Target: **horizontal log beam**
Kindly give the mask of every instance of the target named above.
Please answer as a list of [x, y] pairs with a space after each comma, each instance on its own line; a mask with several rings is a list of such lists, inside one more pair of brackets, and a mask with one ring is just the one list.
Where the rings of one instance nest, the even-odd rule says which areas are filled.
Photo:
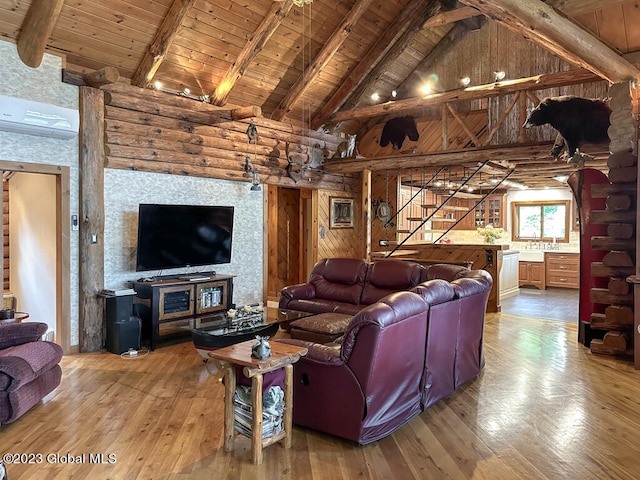
[[23, 21], [20, 33], [17, 42], [17, 51], [20, 58], [27, 66], [34, 68], [39, 67], [42, 61], [49, 38], [60, 14], [65, 0], [34, 0], [31, 4]]
[[336, 173], [360, 172], [365, 169], [369, 169], [373, 171], [381, 171], [391, 169], [400, 169], [439, 165], [462, 165], [482, 162], [490, 158], [494, 161], [512, 161], [518, 159], [549, 158], [550, 143], [507, 146], [488, 147], [421, 154], [410, 154], [398, 156], [390, 156], [362, 159], [330, 159], [322, 166], [325, 170]]
[[624, 277], [635, 274], [635, 266], [618, 266], [606, 265], [602, 262], [592, 262], [590, 270], [591, 276], [596, 277], [625, 276]]
[[586, 83], [601, 80], [598, 76], [585, 69], [538, 75], [531, 77], [509, 80], [427, 95], [422, 97], [415, 97], [401, 100], [386, 102], [381, 104], [347, 110], [340, 111], [330, 116], [330, 122], [335, 122], [394, 114], [410, 110], [436, 106], [449, 102], [473, 100], [509, 94], [524, 90], [540, 90], [582, 83]]

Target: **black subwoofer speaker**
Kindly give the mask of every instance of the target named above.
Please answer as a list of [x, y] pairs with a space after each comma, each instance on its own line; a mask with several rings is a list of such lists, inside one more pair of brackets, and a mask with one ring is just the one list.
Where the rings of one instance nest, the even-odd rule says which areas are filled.
[[107, 330], [106, 347], [108, 351], [117, 354], [121, 354], [131, 349], [140, 350], [140, 318], [131, 315], [126, 321], [111, 322], [107, 324]]

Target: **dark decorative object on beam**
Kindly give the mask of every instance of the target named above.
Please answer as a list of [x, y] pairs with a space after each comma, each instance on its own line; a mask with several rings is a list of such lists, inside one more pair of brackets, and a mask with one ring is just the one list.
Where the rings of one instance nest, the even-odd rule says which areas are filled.
[[386, 122], [383, 128], [380, 141], [380, 146], [385, 147], [390, 143], [393, 145], [393, 149], [400, 149], [406, 136], [413, 141], [417, 141], [419, 138], [419, 134], [416, 123], [414, 118], [410, 116], [404, 116], [391, 119]]

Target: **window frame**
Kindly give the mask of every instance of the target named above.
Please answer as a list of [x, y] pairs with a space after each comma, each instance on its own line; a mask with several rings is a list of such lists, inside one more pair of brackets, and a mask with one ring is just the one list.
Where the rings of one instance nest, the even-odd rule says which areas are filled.
[[[556, 242], [561, 243], [568, 243], [571, 229], [571, 221], [572, 213], [570, 200], [546, 200], [544, 201], [524, 201], [512, 202], [511, 208], [513, 228], [511, 233], [512, 241], [516, 242], [537, 241], [550, 242], [554, 239], [551, 237], [516, 237], [519, 230], [519, 207], [522, 206], [530, 207], [539, 205], [541, 210], [544, 206], [557, 205], [563, 205], [565, 208], [565, 235], [561, 238], [556, 236]], [[544, 218], [541, 214], [540, 232], [544, 232]]]

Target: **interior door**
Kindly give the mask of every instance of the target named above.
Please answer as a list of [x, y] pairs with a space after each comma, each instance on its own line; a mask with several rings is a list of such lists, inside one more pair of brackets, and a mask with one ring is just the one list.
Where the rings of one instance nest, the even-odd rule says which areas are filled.
[[306, 266], [308, 248], [308, 224], [307, 213], [309, 209], [308, 195], [305, 190], [283, 187], [269, 186], [268, 250], [269, 254], [268, 263], [267, 298], [271, 301], [279, 301], [279, 291], [285, 286], [300, 283], [306, 280], [307, 271]]
[[278, 252], [276, 286], [277, 291], [287, 285], [299, 283], [301, 261], [300, 250], [300, 246], [302, 242], [301, 233], [301, 215], [299, 190], [287, 188], [280, 188], [278, 192], [278, 217], [277, 221], [278, 231]]

